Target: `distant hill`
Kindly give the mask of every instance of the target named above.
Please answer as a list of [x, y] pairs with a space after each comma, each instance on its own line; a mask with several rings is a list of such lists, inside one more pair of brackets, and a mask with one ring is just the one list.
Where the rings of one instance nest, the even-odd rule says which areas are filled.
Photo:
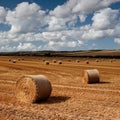
[[101, 57], [99, 58], [120, 58], [120, 50], [86, 50], [84, 51], [37, 51], [33, 52], [31, 51], [27, 52], [29, 51], [21, 52], [1, 52], [0, 55], [3, 56], [41, 56], [52, 57], [56, 57], [54, 56], [59, 57], [86, 57], [97, 58]]

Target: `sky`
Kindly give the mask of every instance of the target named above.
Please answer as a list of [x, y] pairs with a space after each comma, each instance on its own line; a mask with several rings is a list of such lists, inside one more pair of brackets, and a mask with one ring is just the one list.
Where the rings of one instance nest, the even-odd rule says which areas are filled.
[[36, 51], [47, 50], [68, 51], [84, 50], [109, 49], [109, 50], [116, 49], [120, 49], [120, 0], [0, 0], [0, 52], [5, 52], [28, 51]]

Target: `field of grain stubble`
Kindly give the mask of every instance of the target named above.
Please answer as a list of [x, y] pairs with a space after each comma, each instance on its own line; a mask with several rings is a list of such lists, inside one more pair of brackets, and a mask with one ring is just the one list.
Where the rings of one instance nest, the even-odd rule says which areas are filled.
[[[23, 57], [13, 56], [15, 57], [9, 56], [10, 57], [5, 56], [1, 56], [0, 59], [0, 119], [3, 120], [61, 120], [120, 120], [120, 60], [118, 59], [112, 61], [109, 59], [100, 59], [97, 61], [94, 59], [89, 59], [89, 64], [85, 63], [86, 59], [79, 58], [80, 62], [76, 62], [77, 58], [51, 58], [29, 57]], [[16, 82], [21, 76], [26, 75], [30, 75], [35, 75], [42, 74], [48, 77], [52, 84], [52, 93], [50, 97], [47, 101], [39, 101], [38, 103], [32, 104], [21, 103], [16, 100], [15, 95], [15, 86]], [[84, 84], [81, 82], [82, 76], [82, 72], [86, 69], [99, 69], [101, 82], [96, 84]], [[59, 61], [60, 59], [62, 62], [62, 64], [58, 64], [58, 62], [54, 63], [53, 60]], [[50, 64], [47, 66], [43, 60], [48, 60]], [[17, 60], [15, 64], [8, 59]]]

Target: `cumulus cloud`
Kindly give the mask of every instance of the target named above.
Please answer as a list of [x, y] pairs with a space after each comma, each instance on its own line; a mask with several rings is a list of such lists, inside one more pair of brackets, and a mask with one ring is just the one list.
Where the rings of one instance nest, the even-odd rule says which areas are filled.
[[94, 11], [102, 9], [107, 7], [113, 3], [119, 2], [120, 0], [97, 0], [93, 1], [87, 0], [76, 0], [73, 2], [77, 3], [75, 4], [72, 11], [75, 13], [77, 12], [81, 12], [86, 14]]
[[115, 43], [120, 44], [120, 38], [115, 38], [114, 41]]
[[116, 37], [120, 38], [120, 17], [119, 19], [119, 23], [115, 26], [114, 27], [114, 31], [113, 36]]
[[[0, 51], [18, 51], [23, 50], [21, 51], [30, 50], [39, 50], [46, 49], [57, 50], [61, 50], [66, 48], [66, 50], [71, 48], [75, 49], [85, 45], [88, 40], [95, 40], [102, 39], [106, 37], [111, 38], [109, 37], [115, 38], [114, 42], [119, 44], [119, 40], [120, 36], [119, 32], [120, 28], [120, 10], [116, 10], [108, 7], [110, 6], [110, 5], [119, 1], [120, 3], [120, 0], [97, 0], [93, 1], [87, 0], [68, 0], [67, 2], [62, 5], [57, 6], [54, 10], [49, 11], [43, 10], [40, 6], [35, 3], [29, 4], [28, 2], [24, 2], [17, 5], [13, 10], [7, 9], [3, 8], [5, 7], [0, 7], [0, 23], [2, 23], [6, 24], [10, 26], [10, 30], [8, 31], [0, 32]], [[85, 22], [87, 17], [92, 13], [91, 23], [90, 21], [89, 23]], [[33, 42], [39, 42], [39, 45], [33, 44]], [[11, 43], [13, 43], [13, 46], [11, 46]]]
[[14, 9], [16, 10], [10, 11], [9, 9], [6, 19], [9, 25], [11, 25], [11, 29], [10, 32], [13, 33], [24, 33], [33, 32], [37, 31], [37, 27], [41, 27], [45, 25], [44, 16], [45, 18], [45, 11], [41, 10], [40, 6], [39, 6], [35, 3], [30, 4], [26, 2], [23, 2], [23, 3], [16, 5], [18, 6]]
[[5, 23], [6, 16], [7, 12], [5, 8], [0, 6], [0, 23]]
[[104, 29], [102, 30], [107, 29], [112, 29], [115, 25], [116, 27], [117, 22], [118, 24], [117, 19], [119, 14], [119, 10], [113, 10], [110, 8], [105, 8], [107, 9], [103, 9], [101, 10], [96, 12], [93, 17], [92, 19], [93, 21], [93, 27], [96, 29]]
[[5, 45], [1, 45], [3, 46], [0, 45], [0, 49], [1, 52], [5, 52], [10, 51], [8, 52], [15, 51], [16, 51], [16, 46], [12, 46], [9, 44]]
[[[68, 1], [64, 4], [60, 6], [58, 6], [53, 10], [49, 12], [51, 17], [50, 18], [48, 25], [49, 25], [49, 29], [52, 30], [58, 30], [65, 29], [67, 27], [66, 24], [67, 22], [69, 27], [74, 27], [77, 23], [78, 22], [85, 22], [86, 19], [88, 14], [93, 12], [98, 11], [102, 9], [106, 8], [113, 3], [115, 3], [119, 1], [120, 1], [120, 0], [97, 0], [93, 1], [87, 0], [70, 0]], [[103, 17], [108, 20], [108, 19], [104, 17], [109, 17], [109, 16], [117, 13], [119, 11], [112, 11], [111, 9], [111, 14], [109, 9], [105, 11], [103, 12], [105, 13], [97, 14], [97, 12], [93, 19], [94, 22], [95, 20], [95, 26], [98, 22], [96, 21], [98, 20], [97, 17]], [[109, 23], [117, 17], [115, 16], [114, 16], [110, 19], [111, 21]], [[103, 22], [102, 19], [101, 22]], [[106, 16], [107, 14], [108, 16]]]
[[62, 19], [63, 18], [59, 18], [59, 19], [54, 16], [50, 16], [52, 17], [49, 17], [48, 23], [48, 27], [47, 30], [50, 31], [56, 31], [59, 30], [57, 31], [62, 30], [66, 29], [66, 24], [65, 26], [66, 20]]
[[20, 51], [32, 50], [33, 51], [37, 50], [35, 45], [34, 45], [31, 43], [19, 43], [18, 47], [17, 45], [17, 50]]
[[97, 0], [93, 1], [87, 0], [70, 0], [68, 1], [64, 4], [60, 6], [58, 6], [52, 11], [50, 11], [50, 15], [53, 15], [57, 17], [58, 18], [70, 18], [70, 16], [74, 16], [75, 15], [79, 16], [81, 21], [84, 21], [87, 14], [88, 14], [97, 10], [99, 10], [107, 7], [113, 3], [115, 3], [119, 1], [120, 1], [120, 0]]
[[58, 42], [53, 41], [49, 41], [43, 48], [43, 49], [52, 50], [65, 50], [77, 47], [78, 45], [77, 46], [78, 42], [76, 41], [56, 41]]
[[95, 29], [90, 28], [88, 31], [84, 31], [84, 34], [82, 35], [82, 39], [86, 40], [90, 40], [99, 39], [103, 37], [104, 36], [104, 32], [99, 30], [100, 31], [93, 30]]

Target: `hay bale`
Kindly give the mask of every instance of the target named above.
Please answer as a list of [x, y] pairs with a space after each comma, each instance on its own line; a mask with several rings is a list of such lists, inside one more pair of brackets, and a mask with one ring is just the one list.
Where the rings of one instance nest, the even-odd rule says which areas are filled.
[[99, 62], [98, 58], [97, 60], [96, 58], [96, 62]]
[[86, 64], [89, 64], [89, 61], [85, 61]]
[[61, 59], [59, 62], [58, 60], [58, 64], [62, 64], [62, 63]]
[[43, 62], [45, 62], [45, 59], [43, 59]]
[[18, 62], [19, 61], [22, 59], [18, 58]]
[[45, 64], [48, 65], [49, 65], [49, 61], [45, 61]]
[[114, 60], [110, 60], [111, 64], [113, 61]]
[[80, 61], [81, 60], [76, 60], [76, 63], [79, 63]]
[[68, 61], [69, 62], [71, 62], [70, 58]]
[[92, 69], [90, 70], [84, 70], [83, 75], [83, 80], [82, 78], [83, 83], [91, 84], [92, 83], [99, 83], [100, 80], [99, 75], [99, 71], [96, 69]]
[[53, 63], [56, 63], [58, 61], [54, 60], [53, 59]]
[[16, 63], [16, 60], [14, 60], [11, 62]]
[[26, 75], [28, 76], [24, 76], [17, 81], [16, 86], [16, 97], [18, 101], [29, 103], [34, 103], [40, 100], [45, 100], [50, 96], [52, 89], [50, 81], [43, 75]]

